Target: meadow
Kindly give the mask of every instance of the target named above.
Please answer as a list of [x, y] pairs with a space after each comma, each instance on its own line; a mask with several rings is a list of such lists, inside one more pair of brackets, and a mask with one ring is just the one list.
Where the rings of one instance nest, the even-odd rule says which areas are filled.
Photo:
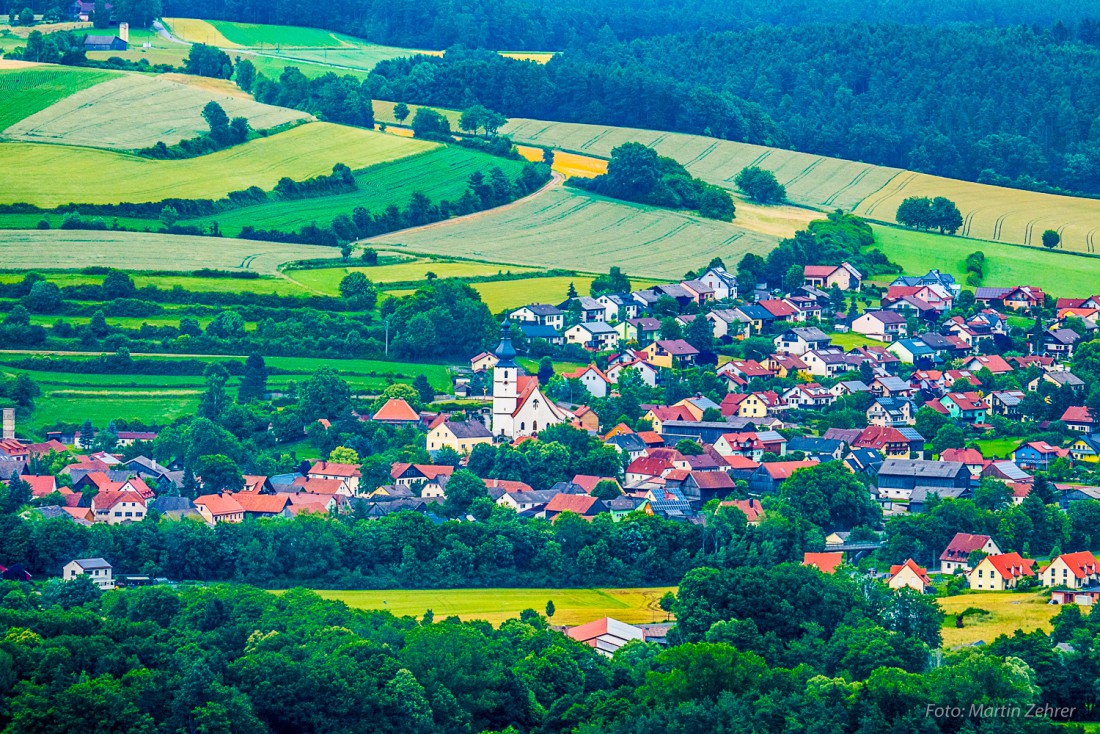
[[[130, 272], [130, 276], [138, 288], [152, 286], [163, 289], [179, 287], [192, 292], [248, 293], [284, 295], [306, 295], [314, 293], [293, 280], [282, 275], [243, 279], [237, 278], [206, 277], [185, 275]], [[103, 275], [89, 275], [73, 272], [37, 270], [43, 277], [61, 287], [102, 283]], [[23, 273], [0, 274], [0, 283], [20, 282], [24, 277]], [[325, 254], [334, 255], [326, 250]]]
[[230, 118], [245, 117], [253, 129], [263, 130], [312, 119], [309, 115], [298, 111], [258, 103], [246, 98], [190, 84], [184, 84], [157, 76], [128, 73], [77, 92], [22, 120], [4, 130], [4, 138], [26, 142], [42, 142], [122, 150], [129, 150], [151, 146], [160, 141], [170, 145], [208, 131], [208, 126], [202, 116], [202, 109], [211, 101], [218, 102]]
[[403, 282], [424, 281], [429, 271], [440, 278], [461, 277], [485, 277], [532, 272], [534, 269], [468, 261], [447, 262], [428, 259], [418, 259], [407, 262], [369, 267], [352, 266], [318, 269], [288, 270], [283, 273], [288, 278], [315, 292], [338, 296], [340, 281], [351, 272], [361, 272], [374, 283], [380, 284]]
[[[355, 207], [363, 207], [378, 214], [391, 204], [403, 208], [415, 192], [425, 193], [434, 203], [444, 200], [456, 201], [465, 192], [470, 174], [498, 167], [514, 180], [521, 170], [521, 163], [453, 146], [434, 146], [425, 151], [379, 164], [354, 172], [358, 190], [316, 198], [272, 201], [222, 212], [206, 217], [186, 220], [185, 224], [206, 225], [216, 221], [226, 234], [236, 234], [246, 225], [290, 231], [315, 222], [326, 227], [339, 214], [350, 214]], [[422, 146], [422, 141], [410, 141]]]
[[[1060, 606], [1048, 604], [1050, 597], [1049, 589], [1035, 593], [985, 592], [965, 593], [957, 596], [937, 598], [939, 604], [947, 616], [942, 632], [944, 648], [949, 648], [970, 644], [980, 640], [989, 643], [1002, 634], [1011, 636], [1017, 629], [1029, 632], [1037, 630], [1050, 631], [1050, 620], [1061, 610]], [[954, 619], [956, 615], [971, 607], [987, 611], [987, 615], [966, 617], [963, 629], [956, 628]]]
[[[136, 271], [217, 269], [228, 270], [251, 270], [266, 274], [275, 274], [282, 263], [304, 259], [336, 258], [338, 254], [333, 248], [185, 235], [167, 235], [139, 232], [109, 232], [74, 230], [14, 230], [0, 236], [0, 261], [6, 269], [20, 270], [51, 269], [63, 264], [66, 268], [77, 269], [93, 266], [103, 266]], [[230, 279], [195, 279], [201, 281], [223, 281], [228, 290], [243, 290], [253, 286], [254, 281]], [[300, 291], [300, 287], [287, 282], [285, 292]], [[221, 282], [211, 282], [211, 286], [222, 286]]]
[[997, 458], [1011, 458], [1011, 454], [1021, 443], [1023, 439], [1016, 437], [1006, 437], [1008, 438], [986, 439], [980, 439], [975, 441], [984, 458], [988, 459]]
[[0, 94], [5, 102], [0, 107], [0, 132], [20, 121], [45, 109], [71, 95], [116, 77], [116, 73], [110, 71], [54, 66], [27, 66], [0, 70]]
[[355, 609], [375, 609], [386, 610], [398, 616], [421, 617], [430, 608], [437, 622], [448, 616], [457, 616], [464, 620], [478, 619], [487, 621], [496, 626], [530, 608], [544, 615], [547, 602], [552, 600], [556, 611], [550, 623], [557, 625], [579, 625], [607, 616], [629, 623], [666, 622], [667, 614], [659, 608], [659, 599], [669, 591], [675, 592], [675, 587], [652, 587], [619, 589], [464, 589], [353, 591], [317, 590], [318, 594], [327, 599], [340, 601]]
[[687, 269], [707, 264], [712, 257], [721, 256], [727, 262], [736, 262], [747, 252], [765, 253], [775, 246], [776, 239], [729, 224], [672, 211], [611, 200], [571, 189], [553, 188], [504, 207], [436, 225], [384, 235], [371, 240], [374, 244], [407, 251], [535, 266], [605, 272], [615, 264], [631, 275], [680, 278]]
[[1010, 285], [1025, 284], [1037, 286], [1059, 297], [1086, 296], [1094, 293], [1100, 280], [1100, 257], [985, 241], [920, 232], [894, 227], [874, 226], [877, 245], [891, 260], [899, 264], [906, 272], [922, 274], [935, 267], [965, 282], [965, 261], [967, 256], [976, 251], [983, 251], [986, 255], [984, 285]]
[[283, 176], [298, 180], [329, 174], [337, 162], [356, 170], [433, 149], [436, 144], [317, 121], [197, 158], [178, 160], [154, 160], [110, 151], [54, 145], [12, 142], [0, 144], [0, 156], [22, 175], [10, 178], [0, 192], [0, 203], [26, 202], [49, 208], [72, 202], [100, 204], [155, 201], [170, 197], [219, 199], [230, 192], [256, 186], [269, 191]]

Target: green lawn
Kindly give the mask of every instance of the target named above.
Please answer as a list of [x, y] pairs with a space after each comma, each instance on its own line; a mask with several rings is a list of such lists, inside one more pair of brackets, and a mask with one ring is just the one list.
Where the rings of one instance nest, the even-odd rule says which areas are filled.
[[659, 599], [668, 591], [676, 591], [671, 587], [623, 589], [452, 589], [430, 590], [342, 591], [317, 591], [323, 598], [342, 601], [350, 607], [360, 609], [385, 609], [399, 616], [421, 616], [430, 608], [437, 622], [452, 614], [465, 620], [482, 619], [498, 625], [505, 620], [516, 617], [525, 609], [533, 609], [543, 614], [548, 601], [553, 601], [555, 607], [554, 624], [577, 625], [608, 616], [630, 623], [664, 622], [667, 614], [659, 609]]
[[907, 274], [922, 274], [933, 268], [939, 268], [965, 283], [965, 260], [968, 255], [977, 251], [985, 252], [986, 273], [982, 284], [986, 286], [1011, 286], [1023, 284], [1037, 286], [1058, 297], [1092, 295], [1100, 281], [1100, 258], [1057, 251], [1046, 251], [1040, 248], [1014, 245], [921, 232], [874, 224], [875, 239], [881, 250], [893, 261], [901, 265]]
[[348, 38], [323, 29], [278, 25], [269, 25], [212, 20], [206, 22], [215, 28], [225, 39], [234, 44], [251, 47], [263, 45], [306, 46], [334, 47], [344, 45], [340, 38]]
[[884, 343], [870, 338], [862, 334], [851, 332], [846, 333], [830, 333], [829, 336], [833, 345], [841, 348], [846, 351], [863, 346], [885, 346]]
[[979, 447], [984, 458], [988, 459], [995, 458], [1010, 458], [1011, 452], [1021, 444], [1023, 439], [1016, 437], [1011, 437], [1007, 438], [983, 439], [975, 442]]
[[373, 282], [381, 284], [398, 282], [423, 281], [429, 271], [440, 278], [463, 277], [483, 277], [519, 273], [534, 272], [531, 268], [464, 261], [449, 262], [418, 259], [410, 262], [372, 267], [353, 266], [334, 268], [286, 271], [287, 277], [309, 289], [331, 295], [338, 295], [340, 281], [351, 272], [361, 272]]
[[186, 394], [169, 393], [164, 391], [151, 394], [147, 391], [133, 391], [138, 394], [119, 394], [113, 391], [77, 393], [63, 393], [57, 397], [47, 394], [37, 399], [34, 413], [30, 421], [31, 428], [38, 429], [60, 421], [79, 424], [88, 419], [100, 427], [115, 419], [141, 420], [147, 423], [152, 422], [166, 423], [184, 415], [193, 414], [197, 407], [199, 390]]

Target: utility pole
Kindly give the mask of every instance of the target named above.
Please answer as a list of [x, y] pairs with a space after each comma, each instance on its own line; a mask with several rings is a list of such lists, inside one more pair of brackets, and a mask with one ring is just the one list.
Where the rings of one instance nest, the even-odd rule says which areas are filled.
[[391, 315], [387, 315], [384, 319], [385, 329], [385, 354], [388, 358], [389, 329], [390, 327]]

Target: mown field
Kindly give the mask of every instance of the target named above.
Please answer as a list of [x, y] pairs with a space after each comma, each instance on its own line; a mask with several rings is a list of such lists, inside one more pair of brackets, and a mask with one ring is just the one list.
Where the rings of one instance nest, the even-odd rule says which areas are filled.
[[465, 261], [448, 262], [425, 259], [418, 259], [408, 262], [370, 267], [349, 266], [345, 267], [286, 271], [285, 276], [316, 292], [338, 295], [340, 281], [351, 272], [361, 272], [374, 283], [382, 285], [389, 283], [417, 281], [425, 281], [429, 272], [440, 278], [461, 277], [491, 277], [501, 275], [535, 272], [532, 268], [526, 268]]
[[[132, 272], [131, 277], [138, 289], [148, 286], [169, 289], [179, 286], [187, 291], [229, 293], [248, 293], [286, 295], [305, 295], [312, 293], [288, 277], [274, 276], [264, 276], [257, 278], [226, 278]], [[90, 275], [73, 272], [53, 272], [46, 270], [37, 270], [45, 278], [61, 287], [102, 283], [103, 275]], [[22, 273], [0, 274], [0, 283], [20, 282], [24, 277]], [[337, 254], [325, 248], [321, 256]]]
[[[426, 151], [369, 167], [355, 172], [357, 191], [309, 199], [272, 201], [222, 212], [212, 216], [186, 220], [187, 224], [205, 225], [216, 221], [224, 233], [235, 235], [246, 225], [290, 231], [312, 223], [327, 226], [339, 214], [349, 214], [359, 206], [380, 214], [389, 204], [404, 208], [414, 192], [424, 193], [435, 203], [445, 200], [456, 201], [465, 192], [470, 175], [477, 171], [485, 172], [497, 166], [514, 180], [524, 164], [453, 146], [432, 146]], [[423, 145], [422, 141], [408, 141]]]
[[[224, 238], [130, 232], [109, 232], [74, 230], [16, 230], [4, 233], [0, 240], [0, 261], [5, 269], [24, 270], [65, 268], [72, 269], [100, 266], [139, 271], [216, 269], [231, 270], [252, 270], [267, 274], [275, 274], [279, 265], [293, 260], [335, 258], [339, 255], [333, 248], [305, 245], [296, 245]], [[228, 290], [247, 289], [254, 281], [224, 279]], [[299, 289], [288, 284], [286, 292]]]
[[607, 616], [629, 623], [665, 622], [667, 614], [659, 608], [659, 600], [668, 591], [676, 592], [674, 587], [652, 587], [621, 589], [451, 589], [429, 590], [343, 591], [319, 590], [318, 594], [327, 599], [341, 601], [355, 609], [384, 609], [396, 615], [421, 617], [430, 608], [437, 622], [448, 616], [457, 616], [464, 620], [479, 619], [498, 625], [508, 619], [516, 617], [525, 609], [532, 609], [544, 615], [547, 602], [552, 600], [556, 611], [550, 623], [557, 625], [579, 625]]
[[72, 202], [106, 204], [110, 203], [158, 201], [168, 197], [189, 198], [221, 198], [230, 192], [256, 186], [269, 191], [283, 176], [298, 180], [331, 173], [333, 165], [341, 162], [355, 170], [429, 150], [437, 144], [319, 122], [299, 126], [281, 133], [196, 158], [177, 160], [155, 160], [104, 150], [16, 142], [0, 143], [0, 157], [22, 175], [8, 179], [0, 191], [0, 203], [24, 202], [50, 207]]
[[1005, 286], [1024, 284], [1038, 286], [1057, 296], [1088, 296], [1096, 291], [1100, 282], [1100, 257], [1020, 246], [919, 232], [895, 227], [875, 226], [875, 235], [878, 246], [890, 259], [903, 267], [906, 273], [925, 273], [931, 268], [938, 268], [965, 282], [965, 261], [967, 256], [976, 251], [983, 251], [986, 257], [984, 285]]
[[[1050, 620], [1061, 610], [1061, 606], [1048, 604], [1051, 595], [1048, 590], [1035, 593], [994, 592], [978, 592], [937, 599], [948, 618], [942, 630], [943, 644], [947, 648], [970, 644], [980, 640], [989, 643], [1002, 634], [1010, 636], [1018, 629], [1028, 632], [1037, 630], [1050, 631]], [[954, 616], [972, 607], [989, 613], [980, 617], [968, 616], [962, 629], [955, 628]], [[1082, 612], [1088, 613], [1087, 609], [1083, 607]]]
[[[246, 117], [255, 130], [269, 129], [312, 118], [303, 112], [262, 104], [224, 92], [169, 80], [163, 77], [128, 73], [74, 93], [4, 129], [4, 137], [25, 142], [46, 142], [66, 145], [128, 150], [150, 146], [160, 141], [171, 145], [209, 130], [201, 114], [206, 104], [215, 100], [230, 117]], [[18, 72], [0, 72], [0, 88], [6, 76]]]
[[115, 72], [72, 67], [42, 66], [0, 69], [0, 98], [4, 99], [0, 107], [0, 130], [4, 130], [23, 119], [44, 110], [64, 98], [117, 76]]
[[570, 189], [554, 188], [506, 207], [423, 228], [393, 233], [372, 239], [372, 243], [419, 252], [526, 265], [605, 272], [615, 264], [631, 275], [680, 278], [686, 270], [705, 264], [714, 256], [721, 256], [728, 262], [736, 262], [747, 252], [765, 253], [775, 245], [776, 239], [729, 224], [670, 211], [606, 199]]

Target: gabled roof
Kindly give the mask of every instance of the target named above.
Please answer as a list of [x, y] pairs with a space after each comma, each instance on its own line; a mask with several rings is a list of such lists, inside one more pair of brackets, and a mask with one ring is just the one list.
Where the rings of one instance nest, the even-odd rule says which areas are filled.
[[391, 398], [372, 416], [372, 420], [379, 421], [404, 422], [415, 422], [419, 421], [420, 417], [405, 400], [398, 398]]
[[1035, 576], [1032, 566], [1036, 562], [1032, 559], [1024, 559], [1016, 552], [997, 555], [991, 555], [986, 558], [1000, 576], [1005, 579], [1019, 578], [1025, 576]]
[[563, 512], [571, 512], [581, 515], [587, 515], [594, 514], [598, 509], [597, 505], [601, 502], [598, 498], [587, 495], [557, 494], [546, 504], [546, 511], [558, 513]]
[[965, 561], [971, 552], [982, 549], [992, 538], [988, 535], [973, 534], [963, 533], [957, 533], [940, 556], [940, 560], [961, 560]]
[[969, 365], [977, 364], [979, 366], [974, 369], [980, 370], [983, 367], [988, 369], [995, 375], [1014, 371], [1013, 368], [1001, 355], [979, 355], [970, 358], [966, 364]]
[[232, 494], [226, 493], [221, 494], [210, 494], [197, 497], [194, 501], [196, 506], [205, 506], [212, 516], [216, 517], [223, 515], [240, 514], [244, 512], [242, 505], [236, 500]]
[[457, 439], [491, 438], [492, 434], [481, 421], [473, 420], [466, 421], [445, 421], [439, 425], [452, 433]]
[[683, 339], [673, 339], [671, 340], [658, 340], [656, 343], [658, 347], [673, 356], [691, 356], [699, 354], [699, 351]]
[[1065, 422], [1092, 424], [1093, 420], [1087, 407], [1081, 406], [1069, 406], [1059, 420]]
[[892, 565], [890, 571], [891, 578], [897, 576], [904, 568], [908, 568], [912, 571], [927, 585], [931, 585], [931, 580], [928, 575], [926, 569], [918, 565], [910, 558], [905, 563], [898, 565]]
[[96, 510], [108, 510], [112, 508], [116, 505], [123, 502], [135, 502], [145, 507], [146, 501], [138, 492], [132, 491], [110, 491], [104, 492], [100, 492], [92, 498], [92, 507]]
[[109, 569], [113, 567], [106, 559], [99, 557], [94, 558], [74, 559], [74, 563], [78, 564], [83, 570], [102, 569]]
[[360, 468], [354, 465], [323, 461], [317, 461], [310, 469], [308, 473], [313, 474], [329, 475], [337, 477], [347, 477], [345, 478], [357, 477], [361, 475]]
[[284, 511], [289, 502], [289, 498], [286, 494], [265, 495], [249, 493], [237, 493], [232, 497], [246, 513], [273, 514], [278, 514]]
[[802, 565], [815, 568], [826, 574], [832, 574], [836, 572], [837, 567], [843, 563], [843, 552], [832, 552], [812, 553], [808, 552], [804, 554]]
[[773, 480], [780, 481], [788, 479], [793, 473], [799, 469], [815, 466], [819, 464], [818, 460], [808, 459], [807, 460], [797, 461], [767, 462], [760, 465]]
[[772, 299], [765, 299], [757, 302], [758, 306], [763, 309], [775, 318], [787, 318], [797, 313], [797, 309], [785, 301]]
[[720, 506], [727, 507], [732, 507], [737, 509], [744, 513], [749, 524], [756, 523], [763, 519], [764, 513], [763, 507], [758, 500], [751, 498], [746, 500], [732, 500], [720, 502]]

